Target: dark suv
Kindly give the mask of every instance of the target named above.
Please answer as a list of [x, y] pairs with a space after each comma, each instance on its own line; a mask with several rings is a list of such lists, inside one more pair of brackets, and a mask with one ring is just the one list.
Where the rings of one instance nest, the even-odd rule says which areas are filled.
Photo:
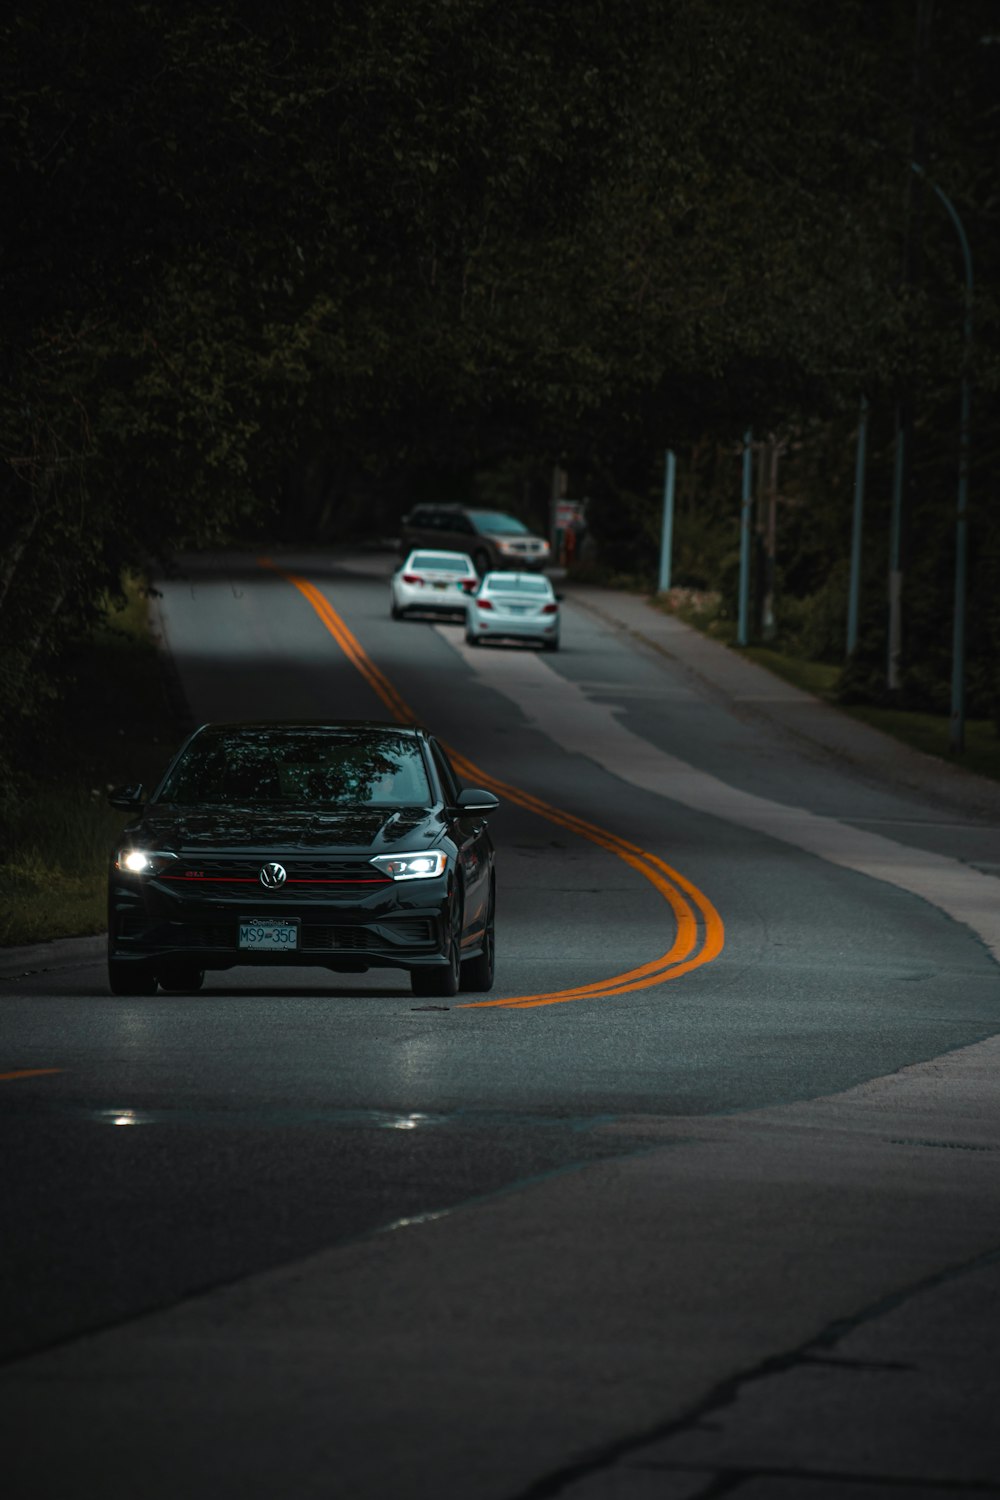
[[550, 560], [550, 543], [530, 532], [523, 522], [503, 512], [449, 505], [421, 504], [402, 519], [399, 549], [403, 558], [415, 547], [431, 547], [464, 553], [470, 556], [479, 575], [495, 570], [540, 571]]

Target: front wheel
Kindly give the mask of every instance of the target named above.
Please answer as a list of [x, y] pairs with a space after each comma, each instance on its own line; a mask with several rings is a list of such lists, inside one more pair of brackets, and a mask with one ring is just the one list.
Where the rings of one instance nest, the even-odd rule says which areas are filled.
[[112, 994], [124, 996], [150, 996], [156, 993], [157, 986], [157, 978], [152, 966], [146, 962], [136, 963], [109, 958], [108, 963], [108, 984]]
[[465, 992], [485, 993], [493, 989], [495, 968], [494, 915], [495, 903], [495, 894], [491, 889], [489, 913], [483, 937], [483, 948], [481, 953], [475, 957], [466, 961], [461, 965], [460, 980], [461, 989]]
[[459, 992], [460, 962], [460, 945], [457, 932], [452, 939], [449, 952], [449, 964], [445, 967], [413, 969], [410, 973], [412, 993], [418, 997], [453, 997]]

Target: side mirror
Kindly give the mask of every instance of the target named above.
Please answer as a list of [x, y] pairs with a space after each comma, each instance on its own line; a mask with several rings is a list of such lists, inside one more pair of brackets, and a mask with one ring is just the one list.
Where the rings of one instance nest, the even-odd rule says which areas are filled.
[[107, 801], [111, 807], [125, 811], [136, 811], [144, 802], [144, 786], [140, 783], [131, 785], [114, 788], [107, 794]]
[[496, 810], [499, 805], [499, 799], [491, 793], [481, 789], [467, 788], [460, 793], [457, 804], [458, 811], [468, 816], [478, 815], [485, 816]]

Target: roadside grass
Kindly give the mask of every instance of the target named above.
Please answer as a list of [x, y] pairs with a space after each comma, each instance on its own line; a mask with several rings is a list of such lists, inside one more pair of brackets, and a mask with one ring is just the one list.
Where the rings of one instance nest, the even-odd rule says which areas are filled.
[[771, 648], [751, 646], [739, 649], [741, 654], [798, 688], [839, 706], [836, 695], [841, 668], [829, 663], [812, 661], [779, 652]]
[[949, 743], [949, 718], [943, 715], [892, 710], [873, 705], [853, 705], [840, 705], [843, 711], [916, 749], [959, 766], [963, 769], [993, 779], [1000, 780], [1000, 737], [993, 721], [984, 719], [965, 719], [965, 747], [961, 755], [953, 755]]
[[133, 781], [155, 784], [180, 736], [166, 699], [157, 652], [150, 635], [147, 593], [141, 579], [128, 580], [125, 609], [108, 608], [105, 621], [91, 640], [81, 646], [30, 773], [23, 778], [19, 797], [7, 812], [0, 850], [0, 945], [7, 946], [100, 933], [106, 926], [106, 873], [109, 851], [129, 816], [108, 807], [105, 798], [109, 787]]
[[965, 750], [956, 758], [949, 746], [950, 722], [948, 716], [872, 705], [841, 702], [838, 696], [841, 668], [836, 664], [814, 661], [772, 648], [756, 645], [736, 647], [736, 622], [720, 613], [719, 596], [690, 590], [671, 590], [669, 597], [655, 597], [652, 602], [660, 609], [671, 613], [742, 654], [789, 683], [830, 703], [843, 713], [857, 719], [915, 749], [985, 777], [1000, 780], [1000, 735], [991, 719], [967, 719], [965, 725]]

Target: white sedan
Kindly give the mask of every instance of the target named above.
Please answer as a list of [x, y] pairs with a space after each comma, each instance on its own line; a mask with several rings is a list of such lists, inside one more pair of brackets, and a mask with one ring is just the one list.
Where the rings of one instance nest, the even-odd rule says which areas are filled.
[[519, 639], [538, 641], [546, 651], [557, 651], [560, 641], [560, 622], [559, 599], [546, 575], [505, 572], [488, 572], [466, 604], [466, 641], [471, 647], [490, 639]]
[[391, 614], [393, 619], [400, 619], [412, 611], [451, 613], [464, 611], [467, 598], [478, 582], [478, 576], [470, 557], [459, 552], [414, 549], [391, 577]]

